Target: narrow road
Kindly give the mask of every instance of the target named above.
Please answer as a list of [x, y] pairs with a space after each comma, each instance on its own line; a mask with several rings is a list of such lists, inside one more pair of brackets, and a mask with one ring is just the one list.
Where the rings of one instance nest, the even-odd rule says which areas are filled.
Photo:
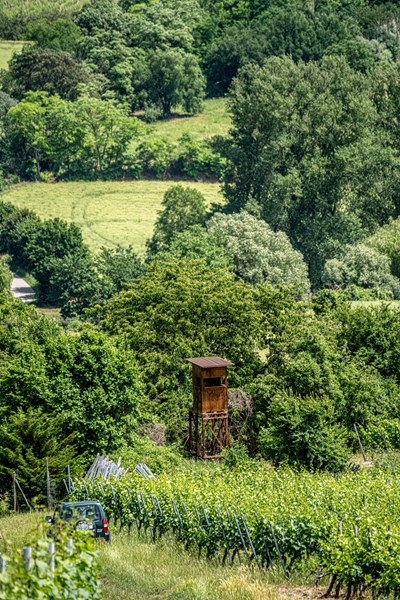
[[11, 292], [14, 297], [19, 299], [26, 303], [32, 303], [35, 299], [35, 293], [32, 287], [23, 279], [14, 274], [13, 273], [13, 277], [11, 285]]

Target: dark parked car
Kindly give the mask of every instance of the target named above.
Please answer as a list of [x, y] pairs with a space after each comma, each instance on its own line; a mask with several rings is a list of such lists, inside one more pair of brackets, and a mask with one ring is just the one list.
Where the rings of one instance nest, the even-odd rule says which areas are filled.
[[92, 532], [95, 538], [103, 539], [110, 543], [111, 539], [108, 525], [107, 516], [101, 503], [97, 501], [88, 500], [78, 502], [62, 503], [60, 507], [55, 513], [53, 517], [47, 516], [45, 521], [53, 526], [49, 528], [48, 534], [54, 538], [59, 527], [61, 529], [67, 525], [71, 525], [77, 530]]

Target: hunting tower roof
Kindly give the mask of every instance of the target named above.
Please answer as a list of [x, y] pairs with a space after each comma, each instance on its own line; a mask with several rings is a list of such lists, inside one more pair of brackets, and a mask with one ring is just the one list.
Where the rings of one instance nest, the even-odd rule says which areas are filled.
[[191, 363], [205, 369], [212, 368], [223, 367], [234, 366], [234, 363], [217, 356], [210, 356], [212, 357], [207, 357], [187, 358], [186, 360]]

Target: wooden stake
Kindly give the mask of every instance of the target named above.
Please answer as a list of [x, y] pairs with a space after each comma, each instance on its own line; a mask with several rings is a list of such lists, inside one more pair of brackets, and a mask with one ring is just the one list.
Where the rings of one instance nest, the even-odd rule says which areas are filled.
[[13, 490], [13, 509], [16, 514], [17, 511], [17, 499], [16, 486], [16, 482], [15, 471], [13, 474], [13, 486], [12, 484]]
[[48, 458], [46, 458], [46, 473], [47, 493], [47, 498], [48, 510], [51, 511], [51, 497], [50, 478], [49, 469]]
[[365, 463], [366, 461], [366, 455], [364, 451], [363, 447], [356, 424], [354, 424], [354, 428], [358, 441], [360, 448], [364, 461]]

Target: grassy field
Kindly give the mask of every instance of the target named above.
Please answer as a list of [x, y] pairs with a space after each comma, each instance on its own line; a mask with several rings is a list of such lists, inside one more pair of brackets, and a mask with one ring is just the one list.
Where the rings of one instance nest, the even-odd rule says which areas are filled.
[[[111, 546], [99, 543], [102, 582], [104, 600], [137, 600], [141, 599], [176, 600], [275, 600], [286, 595], [282, 588], [270, 583], [267, 575], [245, 567], [226, 567], [200, 560], [184, 551], [177, 545], [169, 541], [152, 543], [133, 535], [129, 537], [125, 534], [114, 534]], [[0, 519], [0, 553], [13, 553], [31, 540], [45, 534], [44, 513], [17, 515]], [[307, 592], [304, 588], [302, 596]]]
[[153, 125], [154, 129], [153, 135], [157, 135], [169, 138], [172, 142], [176, 142], [183, 133], [189, 133], [198, 139], [204, 139], [209, 138], [215, 135], [222, 135], [227, 133], [231, 123], [230, 118], [227, 112], [226, 101], [222, 98], [216, 99], [209, 99], [205, 101], [203, 112], [197, 115], [189, 116], [184, 114], [176, 113], [170, 118], [165, 120], [159, 121]]
[[25, 43], [26, 42], [20, 41], [6, 41], [0, 40], [0, 68], [5, 69], [7, 68], [9, 60], [11, 59], [14, 53], [22, 52], [21, 51]]
[[[142, 181], [110, 182], [101, 182], [36, 183], [16, 185], [1, 196], [2, 200], [9, 201], [19, 207], [29, 208], [43, 218], [51, 218], [58, 217], [70, 222], [75, 222], [82, 227], [83, 236], [93, 251], [98, 251], [101, 246], [113, 247], [118, 244], [126, 246], [131, 245], [139, 252], [144, 250], [146, 240], [151, 237], [154, 224], [165, 191], [178, 182], [140, 180]], [[201, 191], [209, 203], [221, 201], [220, 185], [216, 183], [179, 182]]]

